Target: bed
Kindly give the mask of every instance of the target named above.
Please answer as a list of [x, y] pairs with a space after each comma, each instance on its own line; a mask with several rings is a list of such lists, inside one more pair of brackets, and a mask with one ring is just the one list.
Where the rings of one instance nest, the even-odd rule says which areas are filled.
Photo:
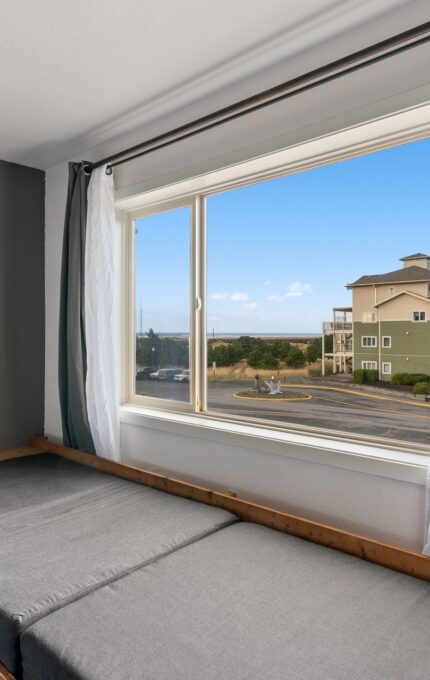
[[224, 493], [68, 449], [39, 438], [15, 460], [13, 451], [0, 456], [0, 680], [101, 680], [108, 677], [120, 680], [173, 680], [205, 678], [323, 680], [340, 678], [421, 680], [428, 677], [430, 636], [427, 631], [430, 612], [430, 559], [419, 554], [330, 527]]
[[[156, 490], [49, 454], [0, 462], [0, 662], [12, 673], [20, 673], [19, 637], [28, 626], [51, 612], [139, 567], [237, 520], [231, 513]], [[11, 493], [15, 484], [17, 493]]]

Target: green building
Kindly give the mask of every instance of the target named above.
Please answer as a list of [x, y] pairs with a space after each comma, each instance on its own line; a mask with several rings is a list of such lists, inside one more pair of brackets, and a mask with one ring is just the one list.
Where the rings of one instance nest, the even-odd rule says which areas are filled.
[[[324, 356], [333, 360], [336, 372], [347, 372], [356, 368], [375, 369], [379, 371], [380, 379], [389, 381], [394, 373], [402, 372], [430, 374], [430, 257], [419, 252], [401, 259], [404, 267], [384, 274], [366, 275], [347, 285], [352, 292], [351, 318], [342, 325], [335, 317], [333, 323], [326, 324], [323, 333], [334, 332], [333, 354]], [[342, 352], [346, 346], [349, 350], [348, 355]]]

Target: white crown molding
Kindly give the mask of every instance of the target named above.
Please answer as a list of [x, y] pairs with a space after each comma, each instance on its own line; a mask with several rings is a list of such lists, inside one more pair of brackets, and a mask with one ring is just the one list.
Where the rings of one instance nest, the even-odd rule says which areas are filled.
[[[28, 155], [41, 159], [43, 167], [47, 168], [69, 159], [84, 156], [89, 160], [122, 148], [121, 137], [135, 131], [160, 125], [160, 119], [167, 119], [169, 115], [181, 113], [187, 119], [187, 108], [198, 101], [202, 116], [205, 111], [205, 100], [228, 88], [237, 87], [236, 99], [252, 94], [253, 90], [249, 80], [257, 74], [266, 73], [270, 68], [288, 61], [288, 67], [285, 72], [285, 79], [300, 73], [300, 64], [323, 43], [332, 43], [338, 36], [363, 27], [366, 23], [404, 4], [404, 0], [389, 0], [387, 8], [387, 0], [334, 0], [330, 9], [322, 10], [282, 31], [274, 34], [272, 38], [238, 54], [235, 59], [221, 62], [195, 77], [184, 81], [174, 88], [159, 95], [139, 106], [79, 136], [54, 146], [35, 149]], [[334, 53], [336, 58], [342, 55]], [[158, 134], [152, 130], [149, 134]]]

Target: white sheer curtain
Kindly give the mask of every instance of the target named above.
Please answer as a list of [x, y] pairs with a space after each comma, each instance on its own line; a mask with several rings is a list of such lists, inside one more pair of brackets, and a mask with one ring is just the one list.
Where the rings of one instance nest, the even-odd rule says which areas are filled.
[[97, 455], [114, 460], [120, 460], [120, 436], [118, 374], [118, 364], [115, 343], [114, 312], [114, 293], [115, 289], [114, 272], [115, 253], [114, 249], [115, 233], [114, 189], [112, 174], [107, 175], [104, 166], [93, 170], [88, 190], [88, 203], [85, 266], [85, 318], [87, 353], [86, 397], [89, 423]]

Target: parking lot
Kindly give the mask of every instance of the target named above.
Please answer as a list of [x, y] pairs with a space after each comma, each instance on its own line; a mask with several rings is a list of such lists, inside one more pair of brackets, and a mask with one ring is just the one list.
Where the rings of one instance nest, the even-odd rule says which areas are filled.
[[[210, 383], [208, 390], [208, 410], [252, 418], [261, 418], [278, 422], [298, 424], [314, 428], [320, 428], [393, 439], [398, 441], [413, 442], [430, 445], [430, 405], [395, 397], [363, 393], [353, 388], [345, 389], [321, 388], [316, 386], [302, 385], [295, 386], [293, 390], [311, 396], [311, 400], [301, 401], [250, 401], [235, 397], [235, 393], [251, 388], [250, 382], [231, 382]], [[137, 393], [160, 398], [166, 398], [182, 401], [189, 401], [189, 384], [168, 382], [146, 381], [137, 381]]]

